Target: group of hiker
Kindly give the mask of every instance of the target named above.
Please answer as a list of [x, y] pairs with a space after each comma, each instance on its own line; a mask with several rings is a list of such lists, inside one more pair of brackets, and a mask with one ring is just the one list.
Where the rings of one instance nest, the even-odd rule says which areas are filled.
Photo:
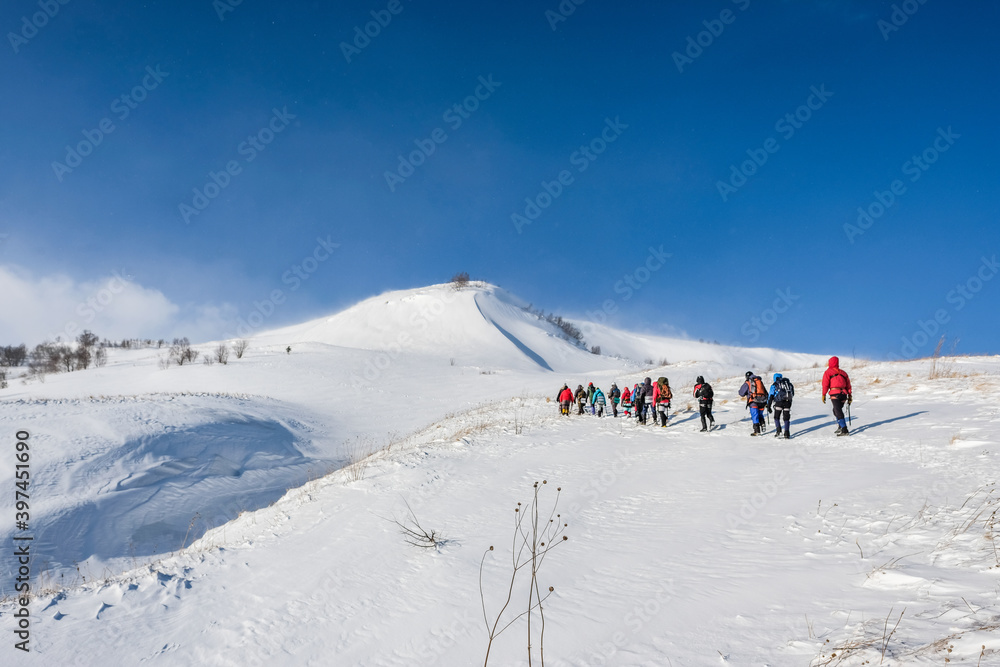
[[[654, 384], [648, 376], [642, 383], [621, 389], [613, 382], [607, 395], [590, 381], [585, 389], [581, 383], [574, 392], [566, 382], [556, 396], [562, 415], [570, 415], [572, 405], [576, 404], [578, 416], [588, 412], [602, 418], [609, 406], [613, 416], [618, 418], [621, 407], [623, 417], [634, 418], [641, 424], [647, 424], [652, 416], [652, 424], [666, 427], [673, 394], [667, 377], [659, 377]], [[773, 413], [774, 437], [790, 438], [790, 419], [795, 390], [793, 383], [780, 373], [774, 373], [770, 387], [766, 388], [763, 379], [752, 371], [746, 371], [744, 382], [737, 394], [746, 400], [753, 426], [752, 437], [767, 433], [766, 416]], [[849, 375], [839, 367], [839, 358], [835, 356], [830, 358], [822, 379], [822, 403], [829, 396], [838, 425], [836, 436], [849, 435], [844, 410], [852, 401], [852, 389]], [[715, 392], [702, 376], [698, 376], [692, 393], [698, 402], [702, 432], [710, 431], [716, 426], [712, 410]]]

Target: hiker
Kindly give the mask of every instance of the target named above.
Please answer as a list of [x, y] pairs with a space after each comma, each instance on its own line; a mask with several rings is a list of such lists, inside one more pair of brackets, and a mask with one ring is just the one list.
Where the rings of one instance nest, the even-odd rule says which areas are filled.
[[586, 390], [587, 392], [587, 401], [588, 405], [593, 405], [593, 400], [594, 394], [596, 390], [594, 386], [593, 382], [589, 382]]
[[578, 387], [574, 395], [574, 398], [577, 404], [578, 408], [577, 414], [580, 415], [584, 414], [584, 406], [587, 400], [587, 391], [583, 389], [582, 383]]
[[652, 406], [653, 396], [653, 390], [651, 378], [646, 377], [638, 389], [638, 399], [633, 395], [633, 401], [635, 405], [638, 417], [638, 422], [645, 425], [647, 422], [648, 414]]
[[636, 419], [639, 424], [644, 423], [644, 412], [643, 408], [644, 404], [644, 399], [643, 394], [644, 388], [644, 384], [635, 384], [633, 388], [632, 399]]
[[668, 411], [671, 404], [672, 392], [670, 389], [668, 379], [664, 377], [659, 377], [653, 389], [653, 402], [654, 410], [653, 417], [655, 425], [658, 413], [660, 416], [661, 427], [667, 427]]
[[614, 382], [613, 382], [609, 391], [608, 398], [610, 397], [613, 414], [614, 417], [618, 417], [618, 407], [621, 397], [621, 391]]
[[568, 387], [568, 383], [565, 383], [557, 396], [557, 400], [560, 407], [560, 414], [565, 415], [570, 415], [570, 405], [573, 401], [573, 391]]
[[603, 392], [599, 388], [595, 388], [592, 398], [591, 409], [592, 407], [592, 413], [599, 417], [603, 417], [606, 404], [606, 398]]
[[826, 402], [827, 392], [829, 394], [833, 409], [833, 413], [838, 423], [838, 428], [835, 433], [839, 436], [848, 435], [848, 430], [843, 409], [845, 404], [850, 405], [852, 401], [852, 389], [849, 375], [839, 368], [839, 358], [833, 355], [828, 362], [828, 367], [824, 373], [822, 380], [822, 403]]
[[[769, 392], [767, 407], [769, 411], [773, 409], [773, 417], [776, 429], [775, 437], [790, 438], [790, 411], [794, 394], [794, 387], [790, 380], [779, 373], [775, 373]], [[785, 423], [783, 432], [781, 426], [782, 415]]]
[[643, 392], [644, 418], [644, 423], [648, 423], [649, 418], [652, 417], [654, 425], [656, 422], [656, 417], [654, 413], [653, 394], [653, 384], [651, 378], [648, 377], [644, 379]]
[[[693, 396], [698, 399], [698, 402], [702, 427], [700, 432], [705, 432], [713, 428], [715, 421], [712, 412], [714, 392], [710, 384], [705, 381], [703, 376], [697, 376], [695, 388], [694, 386]], [[706, 417], [710, 425], [706, 425]]]
[[765, 430], [764, 423], [764, 412], [767, 402], [768, 393], [764, 386], [762, 379], [751, 371], [747, 371], [745, 375], [746, 380], [739, 390], [739, 397], [746, 397], [746, 405], [750, 410], [753, 427], [752, 436], [758, 436], [763, 434]]
[[290, 354], [291, 350], [291, 346], [288, 346], [286, 349], [286, 354]]
[[632, 417], [632, 409], [633, 405], [631, 400], [632, 396], [630, 390], [627, 386], [622, 390], [621, 397], [621, 405], [623, 412], [623, 417], [628, 418]]

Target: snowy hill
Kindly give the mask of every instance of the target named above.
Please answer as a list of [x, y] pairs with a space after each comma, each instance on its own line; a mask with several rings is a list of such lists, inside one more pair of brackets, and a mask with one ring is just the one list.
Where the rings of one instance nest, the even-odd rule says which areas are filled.
[[[834, 438], [831, 412], [818, 399], [822, 357], [759, 349], [748, 350], [635, 334], [579, 323], [608, 356], [590, 355], [501, 289], [486, 285], [456, 292], [444, 285], [380, 295], [333, 316], [254, 336], [245, 357], [227, 364], [160, 367], [158, 350], [113, 351], [107, 367], [47, 377], [44, 383], [15, 381], [0, 394], [3, 430], [30, 432], [32, 577], [39, 594], [31, 603], [31, 654], [15, 653], [18, 664], [125, 664], [482, 665], [487, 639], [483, 614], [497, 616], [508, 586], [513, 506], [529, 501], [533, 481], [548, 480], [540, 497], [546, 512], [557, 496], [569, 539], [546, 557], [539, 584], [556, 588], [545, 604], [545, 658], [552, 665], [853, 665], [886, 657], [893, 664], [941, 664], [943, 658], [1000, 665], [1000, 609], [996, 594], [1000, 565], [992, 544], [997, 454], [1000, 447], [1000, 359], [953, 359], [931, 370], [928, 362], [844, 364], [856, 384], [851, 437]], [[676, 395], [670, 427], [640, 427], [630, 420], [557, 415], [551, 399], [562, 382], [629, 385], [647, 375], [669, 375]], [[749, 366], [779, 369], [798, 386], [790, 441], [751, 437], [737, 390]], [[703, 435], [687, 398], [698, 373], [714, 383], [719, 430]], [[489, 665], [526, 665], [526, 618], [495, 640]], [[410, 510], [423, 526], [444, 536], [436, 549], [409, 546], [391, 518], [407, 522]], [[9, 546], [16, 531], [12, 493], [5, 494], [0, 538]], [[525, 610], [527, 591], [519, 578], [506, 620]], [[4, 594], [11, 595], [17, 564], [8, 557], [0, 574]], [[13, 628], [14, 603], [0, 604], [0, 624]], [[0, 484], [13, 489], [13, 465], [0, 466]], [[670, 360], [667, 367], [644, 368], [646, 358]]]

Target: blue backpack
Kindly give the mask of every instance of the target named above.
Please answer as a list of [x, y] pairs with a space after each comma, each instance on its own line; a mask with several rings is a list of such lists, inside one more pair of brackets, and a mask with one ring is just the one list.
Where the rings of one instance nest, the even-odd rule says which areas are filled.
[[794, 396], [794, 387], [788, 378], [782, 377], [777, 380], [776, 385], [776, 389], [774, 397], [775, 402], [791, 402]]

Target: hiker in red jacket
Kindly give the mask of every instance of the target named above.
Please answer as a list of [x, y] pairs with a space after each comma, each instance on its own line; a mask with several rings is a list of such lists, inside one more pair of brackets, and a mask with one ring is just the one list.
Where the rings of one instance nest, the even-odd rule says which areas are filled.
[[560, 411], [562, 415], [570, 415], [569, 407], [573, 400], [573, 391], [568, 386], [568, 384], [564, 384], [557, 397], [560, 407]]
[[843, 410], [845, 404], [850, 405], [852, 401], [852, 389], [849, 375], [839, 368], [839, 358], [833, 355], [828, 362], [828, 367], [824, 373], [822, 380], [822, 400], [825, 404], [828, 392], [833, 406], [833, 413], [838, 422], [838, 429], [835, 435], [842, 436], [848, 434], [845, 417]]

